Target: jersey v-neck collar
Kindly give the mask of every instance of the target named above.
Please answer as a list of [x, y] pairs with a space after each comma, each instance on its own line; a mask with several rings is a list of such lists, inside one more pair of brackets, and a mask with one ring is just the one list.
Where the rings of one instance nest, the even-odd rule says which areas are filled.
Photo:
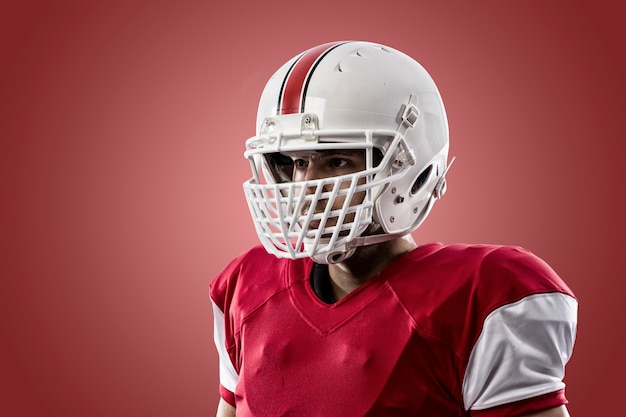
[[312, 260], [307, 259], [302, 262], [290, 263], [290, 267], [286, 268], [284, 278], [293, 305], [305, 322], [321, 334], [330, 334], [351, 318], [388, 291], [390, 291], [389, 278], [402, 273], [407, 264], [432, 252], [438, 244], [427, 244], [401, 256], [370, 279], [338, 301], [333, 303], [328, 273], [328, 267], [316, 266]]

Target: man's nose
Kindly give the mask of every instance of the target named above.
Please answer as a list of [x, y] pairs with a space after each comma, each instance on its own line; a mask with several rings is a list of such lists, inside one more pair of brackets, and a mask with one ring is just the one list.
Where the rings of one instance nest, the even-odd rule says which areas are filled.
[[[313, 158], [309, 162], [306, 169], [304, 173], [304, 180], [307, 181], [319, 180], [328, 177], [328, 173], [324, 171], [323, 166], [321, 166], [320, 162]], [[318, 187], [316, 186], [310, 186], [305, 189], [306, 194], [312, 194], [316, 192]], [[323, 188], [327, 188], [326, 186]]]
[[322, 178], [322, 174], [318, 162], [313, 159], [309, 159], [304, 175], [304, 179], [305, 181], [321, 179]]

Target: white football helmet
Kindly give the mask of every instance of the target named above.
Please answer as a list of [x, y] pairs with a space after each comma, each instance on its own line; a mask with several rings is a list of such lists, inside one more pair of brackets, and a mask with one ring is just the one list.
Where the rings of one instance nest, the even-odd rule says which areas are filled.
[[[355, 248], [396, 238], [412, 232], [424, 221], [434, 202], [444, 194], [449, 142], [447, 119], [443, 103], [435, 83], [423, 67], [407, 55], [384, 45], [357, 41], [327, 43], [310, 49], [287, 61], [269, 80], [261, 96], [257, 118], [257, 135], [247, 140], [245, 155], [250, 161], [253, 177], [244, 183], [244, 190], [257, 233], [266, 250], [278, 257], [297, 258], [310, 257], [319, 263], [337, 263], [352, 255]], [[283, 154], [295, 151], [323, 151], [333, 149], [365, 150], [366, 170], [343, 176], [296, 182], [287, 174], [291, 160]], [[317, 210], [304, 210], [307, 206]]]

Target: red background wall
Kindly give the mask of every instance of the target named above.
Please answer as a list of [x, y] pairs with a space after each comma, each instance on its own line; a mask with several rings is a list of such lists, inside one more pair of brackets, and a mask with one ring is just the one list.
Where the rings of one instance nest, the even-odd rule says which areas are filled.
[[215, 6], [208, 2], [11, 1], [0, 5], [0, 414], [10, 416], [212, 416], [217, 399], [217, 359], [212, 343], [212, 321], [207, 289], [210, 279], [227, 261], [257, 242], [240, 187], [249, 174], [242, 141], [253, 134], [256, 102], [266, 79], [284, 61], [304, 49], [331, 40], [356, 39], [379, 41], [409, 53], [425, 65], [439, 85], [449, 113], [454, 164], [449, 176], [449, 192], [415, 236], [420, 241], [504, 243], [525, 246], [544, 258], [563, 276], [581, 299], [579, 337], [566, 376], [572, 416], [614, 414], [625, 389], [626, 364], [621, 353], [626, 337], [621, 297], [624, 287], [624, 159], [625, 31], [619, 1], [363, 1], [320, 0], [306, 3], [283, 0], [236, 2]]

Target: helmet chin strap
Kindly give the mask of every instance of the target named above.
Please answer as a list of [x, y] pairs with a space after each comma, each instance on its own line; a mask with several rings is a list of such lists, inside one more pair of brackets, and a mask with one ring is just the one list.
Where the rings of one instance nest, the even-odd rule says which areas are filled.
[[314, 262], [321, 264], [332, 264], [341, 263], [353, 255], [358, 247], [380, 243], [402, 237], [410, 232], [405, 233], [391, 234], [381, 234], [359, 237], [347, 243], [335, 248], [329, 252], [325, 252], [311, 256]]
[[360, 247], [380, 243], [398, 238], [410, 233], [408, 232], [404, 233], [392, 234], [383, 234], [359, 237], [346, 244], [340, 246], [331, 251], [317, 254], [310, 257], [318, 264], [332, 264], [341, 263], [353, 255], [358, 247]]
[[311, 258], [315, 262], [319, 264], [334, 264], [342, 262], [354, 254], [356, 247], [354, 248], [348, 249], [345, 251], [340, 250], [336, 250], [329, 252], [312, 256]]

